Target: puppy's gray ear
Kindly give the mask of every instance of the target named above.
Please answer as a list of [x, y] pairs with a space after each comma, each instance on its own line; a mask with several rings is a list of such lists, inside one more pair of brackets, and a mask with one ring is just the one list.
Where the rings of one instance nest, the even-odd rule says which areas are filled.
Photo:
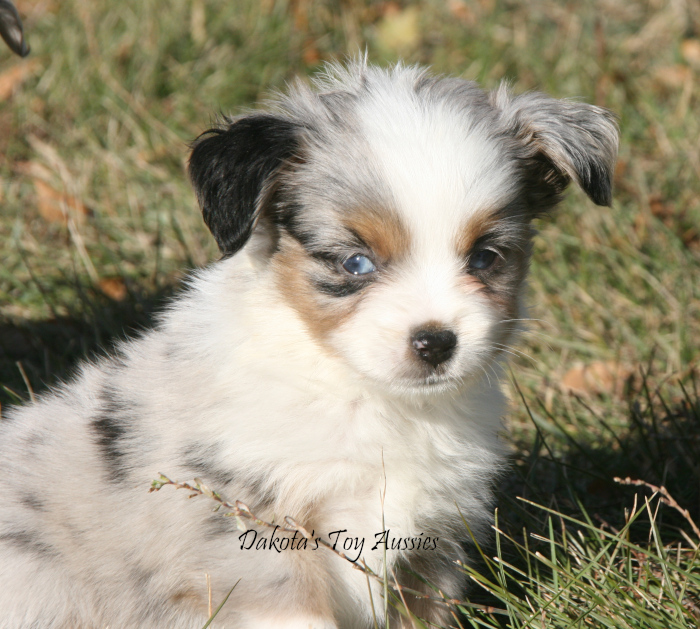
[[565, 100], [558, 100], [540, 93], [528, 93], [513, 97], [503, 85], [491, 95], [492, 104], [502, 111], [502, 119], [507, 128], [526, 149], [526, 158], [532, 160], [533, 174], [544, 186], [536, 196], [544, 211], [558, 202], [560, 195], [571, 179], [577, 182], [584, 191], [596, 204], [610, 206], [612, 201], [612, 179], [617, 156], [619, 132], [615, 115], [608, 110], [588, 104]]
[[274, 185], [275, 178], [283, 164], [296, 153], [298, 145], [297, 125], [287, 120], [268, 114], [254, 114], [235, 121], [226, 121], [224, 126], [206, 131], [194, 142], [189, 164], [189, 174], [195, 189], [205, 222], [215, 238], [224, 258], [233, 255], [248, 241], [259, 217], [265, 195]]

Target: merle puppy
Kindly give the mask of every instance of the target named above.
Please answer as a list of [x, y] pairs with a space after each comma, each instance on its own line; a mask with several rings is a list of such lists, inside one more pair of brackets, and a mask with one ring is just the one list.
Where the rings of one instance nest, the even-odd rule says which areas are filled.
[[[477, 536], [487, 533], [491, 510], [491, 483], [505, 461], [498, 435], [505, 406], [498, 379], [521, 320], [534, 219], [554, 208], [571, 179], [597, 204], [609, 205], [618, 134], [613, 114], [597, 107], [531, 93], [514, 97], [505, 86], [490, 93], [465, 80], [435, 77], [417, 67], [375, 68], [361, 61], [331, 66], [310, 87], [300, 82], [263, 109], [225, 122], [195, 140], [189, 170], [206, 223], [221, 248], [221, 259], [195, 274], [152, 331], [122, 345], [112, 357], [83, 364], [77, 376], [29, 405], [11, 410], [0, 426], [0, 471], [4, 487], [0, 510], [0, 629], [194, 629], [208, 618], [208, 574], [215, 604], [238, 582], [215, 623], [237, 629], [368, 629], [383, 620], [382, 587], [318, 542], [318, 537], [382, 575], [384, 558], [400, 583], [427, 596], [404, 595], [412, 612], [445, 627], [452, 616], [418, 574], [450, 598], [460, 596], [465, 581], [456, 564], [468, 535], [461, 516]], [[182, 482], [197, 477], [231, 501], [243, 500], [258, 517], [281, 523], [288, 515], [313, 535], [308, 544], [290, 544], [292, 534], [249, 523], [243, 533], [208, 500], [168, 488], [149, 494], [149, 485], [162, 472]], [[411, 627], [410, 621], [392, 611], [391, 626]]]

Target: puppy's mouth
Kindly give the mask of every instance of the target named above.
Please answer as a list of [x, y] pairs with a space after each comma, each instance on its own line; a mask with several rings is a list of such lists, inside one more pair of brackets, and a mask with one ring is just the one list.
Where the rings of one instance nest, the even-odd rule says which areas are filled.
[[411, 394], [421, 394], [432, 395], [458, 391], [472, 383], [483, 381], [489, 385], [498, 380], [497, 376], [488, 377], [493, 367], [493, 356], [489, 355], [474, 356], [465, 363], [465, 357], [456, 354], [449, 360], [434, 367], [424, 364], [414, 362], [393, 378], [390, 387], [395, 390]]
[[[454, 369], [450, 369], [449, 365], [445, 364], [441, 364], [434, 368], [417, 370], [411, 369], [411, 373], [407, 373], [392, 382], [392, 388], [404, 392], [416, 394], [433, 394], [456, 390], [463, 384], [464, 378], [460, 375], [456, 374]], [[415, 373], [419, 371], [422, 373]]]

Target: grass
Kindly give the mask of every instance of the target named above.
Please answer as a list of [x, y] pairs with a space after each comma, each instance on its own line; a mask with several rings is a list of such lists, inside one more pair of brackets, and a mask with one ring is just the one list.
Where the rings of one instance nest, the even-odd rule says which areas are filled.
[[[574, 189], [553, 219], [539, 224], [530, 295], [532, 321], [512, 365], [510, 431], [514, 467], [500, 491], [497, 543], [469, 573], [473, 586], [461, 625], [477, 627], [696, 627], [700, 622], [699, 541], [688, 518], [700, 522], [700, 421], [698, 369], [700, 340], [700, 9], [696, 4], [657, 0], [584, 0], [577, 2], [493, 0], [404, 3], [349, 0], [173, 0], [166, 5], [153, 1], [17, 0], [33, 53], [23, 61], [0, 49], [0, 54], [0, 215], [0, 403], [21, 400], [70, 373], [78, 359], [149, 323], [187, 271], [215, 257], [215, 245], [203, 226], [184, 169], [188, 144], [217, 113], [248, 107], [294, 76], [313, 73], [324, 60], [366, 49], [372, 62], [388, 63], [400, 58], [479, 81], [489, 89], [506, 77], [517, 91], [541, 89], [559, 97], [578, 97], [610, 108], [619, 114], [622, 136], [614, 209], [595, 207]], [[661, 503], [649, 488], [619, 485], [612, 478], [628, 476], [666, 487], [689, 517]]]

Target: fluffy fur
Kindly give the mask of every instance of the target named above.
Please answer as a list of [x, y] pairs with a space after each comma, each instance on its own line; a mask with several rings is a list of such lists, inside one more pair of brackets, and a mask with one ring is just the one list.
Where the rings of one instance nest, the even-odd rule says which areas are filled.
[[[529, 258], [532, 219], [552, 209], [571, 178], [598, 204], [609, 204], [618, 133], [612, 114], [598, 107], [531, 94], [513, 97], [505, 86], [490, 94], [463, 80], [432, 77], [423, 69], [399, 66], [383, 71], [360, 62], [331, 68], [310, 87], [300, 82], [262, 111], [224, 122], [194, 142], [189, 171], [206, 221], [222, 251], [222, 259], [196, 274], [153, 330], [119, 348], [114, 357], [83, 365], [75, 380], [10, 413], [0, 425], [0, 469], [4, 488], [0, 511], [0, 629], [187, 628], [201, 626], [207, 618], [207, 574], [217, 603], [240, 580], [215, 624], [242, 629], [370, 628], [373, 624], [367, 579], [347, 562], [322, 548], [292, 551], [244, 549], [234, 520], [212, 511], [213, 502], [167, 488], [149, 494], [150, 483], [161, 472], [181, 481], [198, 477], [230, 500], [240, 499], [268, 521], [289, 516], [329, 541], [364, 540], [363, 548], [348, 551], [382, 574], [383, 546], [372, 549], [385, 528], [391, 539], [431, 537], [436, 548], [388, 550], [386, 559], [403, 584], [432, 594], [413, 572], [424, 576], [447, 596], [460, 596], [465, 582], [454, 562], [465, 558], [462, 513], [475, 533], [483, 536], [491, 517], [491, 484], [505, 457], [497, 435], [505, 405], [498, 381], [507, 348], [516, 333]], [[444, 605], [406, 596], [413, 610], [439, 625], [451, 622]], [[373, 584], [374, 614], [384, 616], [380, 588]], [[411, 626], [396, 615], [391, 626]]]

